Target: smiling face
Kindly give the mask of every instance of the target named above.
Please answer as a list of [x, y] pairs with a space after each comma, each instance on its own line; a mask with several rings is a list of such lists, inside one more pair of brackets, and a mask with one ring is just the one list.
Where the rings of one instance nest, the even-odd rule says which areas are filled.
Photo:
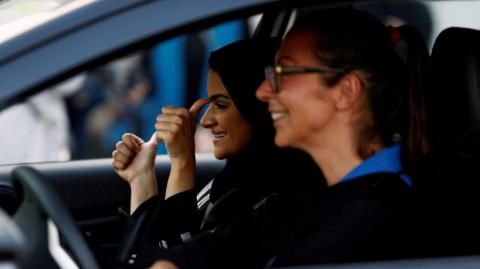
[[214, 137], [213, 141], [214, 145], [214, 154], [217, 159], [223, 159], [234, 155], [246, 148], [249, 143], [251, 135], [251, 125], [242, 117], [230, 96], [217, 72], [210, 70], [208, 74], [208, 96], [211, 100], [211, 102], [201, 121], [202, 126], [211, 130]]
[[[273, 93], [270, 89], [268, 81], [264, 81], [257, 90], [257, 96], [260, 100], [268, 103], [268, 107], [274, 121], [274, 126], [276, 130], [275, 142], [277, 146], [284, 147], [288, 146], [306, 150], [310, 147], [312, 141], [317, 142], [328, 135], [331, 131], [335, 116], [335, 104], [334, 97], [336, 91], [325, 85], [319, 73], [303, 73], [299, 74], [288, 74], [280, 76], [279, 85], [279, 93]], [[314, 44], [313, 33], [308, 30], [300, 29], [295, 29], [287, 35], [280, 48], [277, 54], [276, 64], [285, 67], [309, 67], [322, 66], [312, 53]]]

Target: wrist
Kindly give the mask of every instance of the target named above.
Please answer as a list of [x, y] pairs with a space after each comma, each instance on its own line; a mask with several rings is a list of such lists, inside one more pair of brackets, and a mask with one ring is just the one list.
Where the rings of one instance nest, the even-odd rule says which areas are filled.
[[195, 156], [193, 155], [192, 157], [184, 158], [172, 158], [171, 161], [171, 169], [184, 169], [195, 168]]
[[130, 183], [130, 187], [132, 191], [132, 192], [145, 193], [149, 191], [155, 190], [154, 192], [156, 193], [156, 185], [157, 187], [156, 181], [156, 177], [154, 171], [149, 171], [135, 177]]
[[133, 176], [129, 182], [131, 187], [142, 186], [140, 185], [145, 184], [145, 182], [152, 181], [156, 180], [155, 171], [156, 170], [150, 169], [146, 169], [142, 171]]

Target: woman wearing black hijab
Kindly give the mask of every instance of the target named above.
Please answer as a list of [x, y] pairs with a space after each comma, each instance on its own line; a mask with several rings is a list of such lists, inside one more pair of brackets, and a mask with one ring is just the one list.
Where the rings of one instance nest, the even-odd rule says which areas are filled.
[[[163, 107], [161, 116], [157, 116], [156, 133], [148, 143], [131, 134], [125, 135], [113, 154], [113, 167], [121, 177], [129, 183], [132, 191], [131, 212], [135, 211], [130, 218], [126, 235], [120, 249], [120, 258], [132, 264], [148, 258], [149, 249], [168, 248], [179, 244], [199, 232], [213, 229], [221, 224], [229, 223], [234, 217], [251, 208], [265, 197], [274, 192], [287, 192], [292, 195], [310, 190], [320, 190], [324, 185], [321, 173], [310, 157], [302, 152], [291, 149], [280, 149], [274, 145], [274, 131], [271, 117], [265, 104], [256, 99], [255, 92], [257, 88], [264, 79], [264, 66], [272, 62], [278, 41], [274, 39], [248, 39], [235, 42], [211, 53], [209, 60], [208, 97], [197, 101], [189, 110], [175, 107]], [[193, 138], [195, 119], [201, 108], [206, 102], [210, 105], [201, 120], [201, 124], [212, 131], [216, 158], [227, 160], [226, 166], [198, 196], [194, 192], [194, 176], [195, 168]], [[172, 162], [172, 166], [167, 185], [165, 197], [158, 197], [154, 172], [154, 159], [157, 140], [164, 142]]]

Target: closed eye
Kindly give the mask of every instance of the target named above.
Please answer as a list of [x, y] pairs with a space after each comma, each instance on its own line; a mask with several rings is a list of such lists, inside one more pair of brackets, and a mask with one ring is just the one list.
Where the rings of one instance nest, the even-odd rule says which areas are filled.
[[213, 104], [215, 107], [216, 108], [220, 109], [224, 109], [228, 108], [228, 105], [218, 102], [214, 102]]
[[231, 102], [231, 101], [230, 97], [222, 94], [217, 94], [210, 97], [211, 105], [216, 109], [223, 110], [228, 108]]

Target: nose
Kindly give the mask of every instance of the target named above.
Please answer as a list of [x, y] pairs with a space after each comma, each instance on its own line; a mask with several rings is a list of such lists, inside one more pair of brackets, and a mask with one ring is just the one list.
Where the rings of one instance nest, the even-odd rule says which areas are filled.
[[276, 97], [276, 93], [273, 92], [267, 80], [264, 80], [257, 89], [256, 91], [256, 95], [257, 99], [263, 102], [267, 102], [271, 99], [275, 97]]
[[207, 109], [202, 117], [200, 121], [200, 124], [205, 128], [212, 128], [215, 124], [216, 122], [213, 116], [212, 117], [211, 108], [211, 104], [209, 104]]

